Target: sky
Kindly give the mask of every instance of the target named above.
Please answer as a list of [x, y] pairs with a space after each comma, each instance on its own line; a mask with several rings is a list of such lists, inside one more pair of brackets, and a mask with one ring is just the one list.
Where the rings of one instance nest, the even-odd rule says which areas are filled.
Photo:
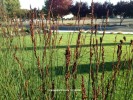
[[[46, 0], [20, 0], [21, 8], [24, 9], [30, 9], [30, 4], [32, 8], [37, 8], [41, 9], [44, 4], [44, 1]], [[92, 0], [95, 2], [101, 2], [102, 3], [106, 1], [110, 1], [111, 3], [115, 4], [119, 1], [131, 1], [129, 0]], [[86, 2], [90, 5], [91, 4], [91, 0], [81, 0], [82, 2]], [[80, 2], [80, 0], [73, 0], [75, 4], [76, 1]]]

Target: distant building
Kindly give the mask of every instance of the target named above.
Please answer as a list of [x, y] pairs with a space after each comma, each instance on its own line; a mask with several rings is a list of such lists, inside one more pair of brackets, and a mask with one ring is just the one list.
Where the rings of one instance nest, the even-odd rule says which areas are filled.
[[75, 16], [71, 13], [62, 17], [64, 18], [62, 19], [73, 19], [74, 17]]

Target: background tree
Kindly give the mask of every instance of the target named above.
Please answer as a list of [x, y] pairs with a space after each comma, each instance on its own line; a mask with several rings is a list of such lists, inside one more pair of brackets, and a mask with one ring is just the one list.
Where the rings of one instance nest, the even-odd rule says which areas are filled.
[[10, 17], [14, 17], [13, 16], [16, 11], [16, 10], [20, 9], [20, 4], [19, 0], [4, 0], [4, 4], [7, 12]]
[[127, 12], [127, 16], [131, 18], [133, 18], [133, 1], [130, 1], [130, 3], [128, 3], [127, 8], [128, 9]]
[[114, 8], [114, 13], [117, 17], [118, 14], [120, 17], [120, 26], [125, 18], [126, 17], [130, 15], [129, 10], [130, 12], [129, 8], [130, 10], [129, 3], [127, 2], [121, 1], [117, 3]]
[[[94, 13], [95, 17], [100, 18], [105, 18], [107, 14], [107, 11], [109, 11], [109, 16], [112, 16], [113, 14], [113, 6], [114, 8], [113, 4], [109, 3], [110, 2], [105, 2], [102, 4], [98, 2], [94, 3]], [[91, 8], [91, 7], [90, 6], [90, 8]]]
[[72, 6], [72, 0], [46, 0], [45, 5], [43, 8], [44, 13], [48, 14], [48, 13], [50, 9], [50, 5], [51, 7], [51, 15], [54, 17], [60, 16], [61, 18], [64, 14], [65, 15], [69, 13], [69, 8], [71, 4]]
[[[113, 16], [113, 11], [114, 7], [113, 4], [112, 4], [109, 2], [104, 2], [103, 4], [98, 2], [95, 2], [94, 5], [94, 16], [96, 19], [99, 18], [102, 20], [102, 26], [103, 24], [104, 23], [107, 16], [107, 11], [108, 13], [108, 18], [112, 16]], [[92, 8], [91, 6], [90, 8]], [[108, 19], [108, 21], [109, 21], [109, 20]]]
[[[94, 4], [94, 16], [97, 18], [101, 18], [103, 14], [102, 13], [103, 8], [102, 3], [96, 2]], [[91, 6], [90, 8], [92, 8]]]
[[78, 16], [78, 13], [80, 17], [86, 17], [90, 12], [88, 6], [86, 2], [76, 2], [76, 4], [75, 5], [71, 5], [70, 10], [70, 11], [74, 16]]
[[19, 10], [15, 10], [15, 14], [18, 18], [22, 18], [25, 19], [29, 18], [29, 11], [26, 9], [17, 9]]

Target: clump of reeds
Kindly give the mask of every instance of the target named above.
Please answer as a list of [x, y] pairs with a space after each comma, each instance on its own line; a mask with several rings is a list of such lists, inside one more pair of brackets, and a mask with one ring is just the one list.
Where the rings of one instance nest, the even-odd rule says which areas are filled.
[[[93, 0], [92, 0], [91, 17], [91, 31], [89, 43], [88, 48], [89, 46], [89, 54], [85, 53], [89, 55], [86, 67], [88, 68], [89, 79], [85, 79], [83, 75], [81, 80], [77, 76], [79, 68], [78, 65], [82, 63], [79, 62], [82, 53], [81, 51], [82, 47], [85, 43], [85, 38], [82, 36], [81, 29], [79, 29], [79, 33], [77, 35], [76, 45], [74, 49], [74, 55], [73, 57], [70, 38], [69, 36], [67, 48], [64, 51], [66, 55], [63, 55], [64, 59], [64, 63], [65, 74], [61, 74], [60, 76], [57, 76], [54, 67], [57, 65], [57, 69], [63, 65], [59, 66], [58, 63], [60, 61], [56, 53], [60, 53], [59, 48], [57, 48], [61, 43], [63, 35], [59, 37], [57, 30], [59, 23], [54, 21], [50, 20], [52, 16], [52, 3], [50, 6], [46, 23], [43, 22], [44, 16], [42, 12], [40, 15], [41, 23], [37, 22], [33, 22], [36, 12], [34, 11], [30, 11], [30, 31], [32, 46], [33, 55], [32, 57], [33, 63], [29, 71], [34, 73], [36, 77], [37, 74], [39, 79], [34, 78], [35, 83], [31, 83], [29, 78], [28, 80], [25, 76], [32, 76], [32, 73], [28, 74], [27, 69], [24, 69], [25, 62], [17, 56], [18, 48], [22, 53], [26, 51], [21, 51], [21, 48], [16, 47], [14, 48], [13, 57], [19, 66], [23, 73], [24, 77], [23, 81], [21, 83], [21, 87], [24, 91], [20, 90], [19, 98], [21, 99], [24, 93], [24, 97], [29, 97], [30, 100], [33, 93], [37, 91], [38, 98], [34, 99], [44, 99], [49, 100], [49, 99], [53, 100], [65, 98], [67, 100], [75, 99], [79, 95], [75, 90], [78, 88], [76, 82], [78, 80], [80, 80], [81, 92], [80, 92], [82, 100], [88, 99], [99, 100], [99, 99], [104, 100], [110, 99], [111, 100], [119, 98], [127, 100], [131, 99], [132, 91], [132, 81], [133, 83], [132, 76], [133, 54], [133, 40], [130, 41], [129, 45], [123, 46], [127, 41], [125, 36], [116, 44], [117, 38], [115, 37], [116, 46], [114, 48], [112, 65], [108, 66], [106, 65], [105, 60], [106, 60], [105, 55], [104, 41], [104, 37], [106, 33], [107, 20], [109, 16], [109, 9], [107, 12], [106, 22], [104, 26], [104, 30], [102, 35], [99, 39], [97, 35], [98, 27], [99, 26], [92, 21], [95, 20], [94, 11], [94, 4]], [[10, 34], [10, 28], [7, 24], [6, 28], [1, 28], [4, 35], [9, 33], [7, 42], [7, 46], [12, 43], [13, 38]], [[43, 42], [43, 51], [39, 50], [39, 54], [37, 50], [38, 46], [38, 41], [36, 35], [37, 35], [35, 30], [39, 25], [38, 33], [40, 41], [39, 47]], [[61, 94], [65, 94], [58, 97], [59, 93], [54, 91], [57, 85], [60, 87], [60, 84], [65, 86], [60, 88], [67, 90]], [[19, 22], [11, 22], [11, 26], [15, 25], [14, 26], [13, 30], [17, 37]], [[78, 27], [80, 23], [80, 18], [79, 14], [80, 10], [80, 5], [79, 10], [77, 15], [78, 17], [75, 23], [78, 22]], [[63, 83], [55, 83], [56, 76], [61, 82]], [[107, 73], [107, 67], [111, 67], [111, 72]], [[38, 90], [34, 88], [39, 86], [38, 85], [42, 88]], [[51, 29], [52, 25], [57, 28], [53, 30]], [[124, 47], [126, 47], [126, 52], [122, 52]], [[48, 30], [45, 30], [46, 26], [49, 26]], [[37, 86], [32, 88], [31, 84], [35, 84], [33, 85]], [[73, 90], [71, 94], [70, 87], [72, 87]], [[116, 93], [121, 92], [120, 97]], [[87, 80], [88, 85], [86, 88], [86, 81]], [[36, 67], [35, 71], [33, 70], [35, 65]], [[21, 27], [24, 25], [20, 22]], [[14, 46], [10, 45], [10, 49]], [[88, 87], [88, 95], [86, 91]], [[39, 81], [36, 85], [36, 80]], [[46, 91], [50, 89], [52, 91]], [[8, 51], [11, 52], [11, 49]], [[43, 34], [43, 38], [41, 37]], [[63, 81], [62, 78], [59, 77], [63, 77]], [[122, 84], [122, 86], [118, 85]], [[83, 23], [84, 25], [84, 20]], [[23, 27], [22, 30], [23, 32]], [[83, 40], [83, 45], [82, 43]], [[129, 51], [128, 49], [129, 46]], [[28, 55], [27, 51], [26, 52]], [[115, 57], [116, 54], [116, 59]]]

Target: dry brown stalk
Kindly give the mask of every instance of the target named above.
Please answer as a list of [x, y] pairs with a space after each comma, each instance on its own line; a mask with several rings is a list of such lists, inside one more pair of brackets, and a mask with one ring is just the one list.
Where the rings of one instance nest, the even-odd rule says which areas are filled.
[[106, 92], [104, 100], [107, 100], [109, 94], [110, 86], [111, 83], [108, 79], [108, 83], [106, 87]]
[[91, 34], [93, 34], [93, 25], [94, 13], [94, 4], [93, 0], [92, 0], [91, 7]]
[[80, 55], [79, 49], [80, 47], [80, 43], [81, 33], [79, 32], [76, 46], [75, 55], [75, 60], [73, 66], [72, 73], [74, 76], [74, 78], [76, 78], [77, 66], [77, 61]]
[[[90, 59], [89, 57], [90, 61], [90, 63], [89, 70], [90, 68], [89, 76], [89, 80], [88, 80], [90, 84], [92, 78], [92, 86], [93, 90], [91, 91], [93, 91], [93, 95], [94, 95], [94, 86], [93, 88], [94, 82], [94, 75], [92, 69], [92, 61], [93, 53], [92, 49], [93, 51], [92, 46], [92, 40], [93, 30], [93, 26], [94, 12], [94, 4], [93, 0], [92, 0], [91, 5], [91, 30], [90, 43]], [[90, 97], [90, 89], [89, 88], [91, 87], [88, 87], [88, 97]], [[95, 96], [93, 96], [93, 97], [94, 97]]]
[[31, 35], [31, 39], [33, 44], [34, 50], [34, 54], [37, 60], [36, 46], [36, 42], [34, 34], [34, 25], [33, 21], [34, 17], [34, 12], [32, 10], [31, 15], [30, 28]]
[[46, 65], [46, 77], [49, 76], [49, 72], [48, 65]]
[[51, 96], [51, 100], [55, 100], [54, 94], [55, 95], [54, 91], [55, 87], [54, 81], [52, 81], [52, 89]]
[[67, 78], [65, 85], [66, 83], [66, 90], [67, 88], [66, 95], [66, 100], [69, 100], [70, 96], [70, 88], [68, 79]]
[[95, 35], [96, 37], [98, 25], [96, 23], [95, 28]]
[[16, 60], [20, 67], [23, 73], [25, 72], [25, 71], [22, 64], [19, 59], [16, 55], [18, 48], [16, 45], [15, 50], [15, 51], [13, 55], [14, 59]]
[[41, 58], [37, 57], [37, 62], [38, 70], [42, 79], [44, 78], [44, 75], [43, 68], [41, 68], [40, 59]]
[[[104, 88], [105, 90], [104, 83], [104, 76], [105, 78], [104, 74], [105, 76], [104, 67], [104, 46], [102, 44], [102, 38], [100, 38], [100, 51], [102, 52], [100, 52], [102, 55], [102, 66], [101, 64], [102, 68], [101, 83], [101, 89], [102, 93], [101, 91], [102, 95], [102, 99], [104, 100], [105, 96], [105, 93]], [[99, 59], [100, 61], [100, 56]]]
[[60, 44], [62, 40], [62, 35], [59, 40], [58, 44]]
[[68, 46], [66, 50], [65, 56], [66, 58], [66, 74], [69, 70], [70, 59], [71, 55], [70, 46]]
[[29, 81], [27, 79], [24, 84], [24, 89], [26, 92], [26, 96], [28, 96], [28, 89]]
[[70, 47], [69, 45], [66, 50], [65, 56], [66, 62], [66, 72], [65, 70], [66, 76], [65, 74], [66, 87], [67, 91], [66, 92], [66, 100], [69, 100], [70, 90], [69, 82], [70, 74], [69, 67], [71, 54]]
[[122, 45], [118, 45], [117, 54], [118, 62], [120, 62], [122, 51]]
[[92, 96], [93, 100], [97, 100], [96, 88], [95, 83], [95, 79], [94, 72], [95, 71], [91, 70], [91, 74], [92, 86], [92, 91], [93, 95]]
[[86, 91], [84, 83], [84, 77], [82, 75], [82, 81], [81, 85], [82, 91], [82, 100], [86, 100], [87, 98]]

